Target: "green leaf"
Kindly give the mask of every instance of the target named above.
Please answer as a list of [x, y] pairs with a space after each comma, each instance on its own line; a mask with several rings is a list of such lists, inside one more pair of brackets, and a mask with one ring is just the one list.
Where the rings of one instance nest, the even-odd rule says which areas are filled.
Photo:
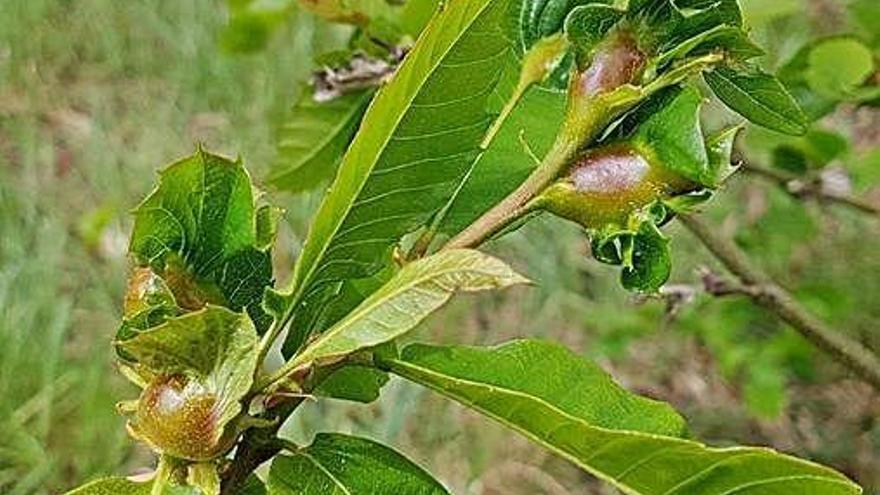
[[671, 273], [671, 259], [669, 247], [669, 239], [660, 232], [653, 222], [643, 221], [640, 226], [638, 231], [633, 238], [631, 266], [625, 266], [621, 274], [621, 283], [624, 288], [642, 292], [653, 293], [660, 289], [668, 279]]
[[710, 175], [712, 176], [714, 184], [720, 184], [726, 180], [738, 167], [732, 163], [732, 153], [736, 138], [739, 133], [743, 128], [742, 124], [727, 127], [706, 136], [705, 145], [709, 166]]
[[519, 341], [493, 348], [451, 347], [412, 345], [404, 350], [401, 358], [382, 360], [382, 366], [403, 377], [428, 387], [515, 430], [630, 495], [721, 495], [746, 494], [856, 495], [862, 491], [842, 475], [827, 468], [761, 448], [714, 449], [695, 442], [675, 437], [682, 433], [683, 421], [669, 406], [633, 395], [620, 388], [599, 368], [555, 344], [535, 341]]
[[392, 341], [414, 328], [425, 318], [444, 304], [457, 292], [470, 292], [501, 288], [529, 282], [502, 261], [474, 250], [458, 249], [443, 251], [411, 263], [398, 272], [392, 279], [364, 301], [348, 315], [306, 347], [294, 358], [292, 366], [296, 368], [310, 365], [315, 362], [328, 363], [337, 361], [359, 350], [369, 348]]
[[343, 280], [366, 278], [391, 264], [391, 250], [401, 237], [423, 225], [446, 203], [477, 153], [481, 139], [490, 122], [485, 105], [497, 81], [506, 54], [511, 48], [503, 33], [502, 20], [509, 0], [463, 0], [447, 4], [431, 21], [390, 82], [380, 90], [367, 111], [360, 129], [342, 161], [337, 177], [320, 207], [296, 267], [294, 279], [295, 328], [302, 329], [289, 338], [296, 340], [312, 332], [321, 313], [310, 308], [332, 309], [332, 299]]
[[566, 24], [568, 16], [575, 10], [587, 4], [603, 5], [611, 2], [607, 0], [522, 0], [510, 4], [519, 10], [512, 14], [515, 19], [515, 31], [514, 36], [518, 41], [519, 52], [524, 53], [539, 40], [560, 32]]
[[313, 392], [316, 396], [332, 398], [365, 403], [370, 403], [378, 399], [382, 388], [389, 379], [387, 373], [376, 369], [358, 366], [345, 366], [332, 373], [329, 377], [322, 381]]
[[269, 319], [261, 307], [263, 291], [273, 283], [271, 261], [265, 232], [275, 230], [266, 225], [267, 221], [278, 216], [255, 207], [255, 191], [241, 162], [231, 160], [199, 150], [195, 155], [182, 159], [161, 171], [159, 185], [134, 211], [135, 220], [129, 248], [138, 264], [149, 267], [162, 277], [174, 295], [179, 306], [185, 309], [197, 309], [207, 303], [222, 304], [236, 311], [246, 308], [261, 331], [268, 327]]
[[637, 23], [642, 38], [650, 41], [657, 53], [667, 52], [679, 45], [719, 26], [742, 27], [742, 17], [737, 0], [633, 0], [628, 3], [627, 17]]
[[579, 61], [583, 63], [591, 54], [596, 45], [603, 40], [612, 27], [618, 23], [623, 17], [625, 12], [608, 5], [593, 3], [574, 8], [565, 20], [565, 32], [577, 52]]
[[370, 90], [347, 94], [327, 102], [315, 102], [313, 88], [306, 88], [281, 128], [278, 139], [278, 156], [268, 176], [268, 183], [278, 189], [295, 193], [309, 190], [334, 176], [337, 166], [356, 131], [365, 110], [374, 93]]
[[850, 37], [834, 37], [816, 45], [810, 51], [808, 55], [808, 67], [804, 75], [810, 88], [823, 97], [835, 99], [845, 99], [852, 96], [856, 91], [875, 70], [874, 56], [871, 50], [857, 39]]
[[267, 486], [269, 495], [373, 495], [378, 494], [411, 495], [448, 495], [446, 489], [421, 468], [394, 450], [371, 440], [339, 434], [319, 433], [310, 447], [299, 449], [290, 455], [282, 455], [275, 458], [270, 471]]
[[775, 77], [756, 69], [749, 72], [741, 72], [725, 67], [720, 67], [703, 74], [705, 81], [723, 103], [753, 123], [787, 134], [799, 135], [806, 132], [808, 123], [806, 116], [792, 96]]
[[207, 390], [218, 398], [216, 408], [219, 412], [219, 430], [241, 412], [240, 400], [250, 391], [257, 365], [257, 354], [258, 338], [254, 327], [247, 315], [233, 312], [225, 308], [214, 306], [208, 306], [202, 310], [167, 320], [164, 324], [139, 333], [132, 338], [118, 344], [121, 349], [156, 374], [173, 374], [182, 373], [196, 378]]
[[543, 157], [553, 144], [565, 111], [565, 93], [537, 86], [528, 90], [483, 154], [472, 164], [471, 169], [452, 199], [437, 231], [451, 235], [458, 233], [520, 185], [538, 164], [535, 157]]
[[709, 164], [700, 123], [700, 109], [702, 102], [702, 97], [698, 90], [690, 85], [683, 88], [674, 87], [660, 93], [632, 117], [639, 122], [631, 139], [632, 143], [647, 156], [654, 158], [665, 169], [694, 182], [705, 185], [714, 185], [715, 178], [709, 169]]
[[[67, 493], [66, 495], [151, 495], [152, 483], [148, 482], [144, 483], [137, 483], [124, 478], [115, 477], [101, 479], [88, 483]], [[163, 491], [163, 495], [201, 495], [194, 489], [189, 487], [177, 486], [169, 486]]]

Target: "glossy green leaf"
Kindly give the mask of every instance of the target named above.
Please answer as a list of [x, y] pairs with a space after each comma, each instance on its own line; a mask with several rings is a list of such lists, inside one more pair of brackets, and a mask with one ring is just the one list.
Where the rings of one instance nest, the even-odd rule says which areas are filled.
[[309, 447], [299, 449], [289, 455], [277, 456], [272, 464], [267, 484], [268, 494], [273, 495], [370, 495], [383, 494], [406, 495], [448, 495], [446, 489], [421, 468], [394, 450], [371, 440], [339, 434], [319, 433]]
[[[152, 483], [148, 482], [144, 483], [137, 483], [124, 478], [115, 477], [101, 479], [88, 483], [67, 493], [66, 495], [151, 495]], [[163, 491], [163, 495], [200, 495], [194, 488], [179, 486], [169, 486]]]
[[195, 378], [210, 392], [218, 396], [219, 425], [225, 425], [241, 412], [240, 399], [249, 392], [257, 365], [257, 354], [258, 338], [254, 327], [247, 315], [233, 312], [223, 307], [208, 306], [202, 310], [171, 319], [159, 326], [139, 333], [132, 338], [118, 344], [122, 350], [135, 358], [139, 364], [158, 374], [173, 374], [182, 373]]
[[457, 249], [442, 251], [409, 264], [344, 318], [303, 349], [294, 359], [294, 366], [307, 366], [315, 362], [324, 363], [336, 361], [359, 350], [390, 342], [416, 327], [421, 321], [444, 304], [457, 292], [471, 292], [501, 288], [529, 282], [502, 261], [474, 250]]
[[709, 164], [700, 123], [700, 109], [702, 102], [702, 97], [698, 90], [690, 85], [683, 88], [674, 87], [657, 95], [632, 117], [639, 122], [633, 134], [630, 138], [633, 144], [648, 156], [652, 157], [666, 169], [680, 176], [700, 184], [713, 185], [715, 178], [709, 169]]
[[[207, 303], [221, 304], [237, 311], [245, 307], [261, 331], [265, 329], [270, 321], [261, 308], [263, 291], [273, 283], [271, 260], [266, 232], [266, 220], [278, 217], [266, 209], [258, 209], [255, 204], [256, 192], [241, 162], [231, 160], [199, 150], [195, 155], [182, 159], [161, 171], [159, 185], [134, 211], [135, 220], [129, 248], [138, 264], [150, 267], [163, 278], [174, 294], [178, 305], [185, 309], [196, 309]], [[258, 223], [262, 224], [263, 236], [258, 231]]]
[[630, 495], [731, 495], [735, 494], [788, 495], [856, 495], [862, 491], [844, 476], [830, 469], [762, 448], [737, 448], [717, 449], [677, 437], [682, 433], [683, 421], [669, 406], [633, 395], [620, 388], [599, 368], [555, 344], [535, 341], [521, 341], [490, 348], [413, 345], [405, 349], [400, 358], [381, 361], [384, 367], [405, 378], [428, 387], [515, 430]]
[[431, 21], [390, 82], [379, 91], [364, 118], [360, 129], [341, 163], [339, 172], [317, 214], [297, 265], [294, 278], [295, 328], [302, 329], [290, 339], [299, 340], [313, 331], [321, 312], [313, 310], [331, 302], [326, 310], [332, 310], [332, 300], [342, 281], [367, 277], [391, 264], [390, 249], [402, 236], [426, 223], [446, 202], [477, 153], [481, 139], [490, 121], [485, 105], [496, 84], [505, 55], [511, 48], [503, 33], [502, 22], [509, 0], [463, 0], [447, 4]]
[[669, 278], [672, 266], [669, 245], [669, 239], [660, 232], [653, 222], [643, 221], [634, 237], [629, 266], [624, 266], [621, 276], [621, 283], [624, 288], [635, 291], [650, 293], [658, 291]]
[[438, 228], [440, 232], [451, 235], [458, 233], [511, 192], [531, 173], [552, 145], [564, 115], [566, 97], [563, 92], [536, 86], [530, 89], [510, 115], [484, 153], [472, 164], [471, 169], [452, 199]]
[[330, 179], [334, 176], [339, 162], [356, 131], [365, 110], [374, 93], [370, 90], [348, 94], [327, 102], [315, 102], [312, 88], [306, 88], [279, 131], [277, 148], [278, 155], [268, 177], [268, 183], [278, 189], [295, 193], [309, 190]]
[[722, 102], [747, 119], [754, 123], [782, 133], [798, 135], [806, 132], [808, 123], [804, 112], [783, 85], [773, 76], [756, 69], [746, 72], [741, 72], [728, 68], [720, 67], [703, 74], [705, 81]]

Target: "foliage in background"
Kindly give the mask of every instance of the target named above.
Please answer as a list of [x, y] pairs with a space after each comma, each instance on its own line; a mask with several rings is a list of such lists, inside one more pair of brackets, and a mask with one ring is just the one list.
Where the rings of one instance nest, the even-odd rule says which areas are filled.
[[[98, 474], [119, 471], [105, 464], [104, 448], [66, 450], [67, 428], [82, 435], [81, 445], [93, 447], [103, 440], [123, 449], [121, 436], [110, 438], [82, 427], [103, 416], [107, 422], [117, 421], [109, 406], [118, 393], [108, 389], [107, 341], [113, 326], [105, 311], [119, 299], [122, 261], [117, 255], [95, 267], [92, 248], [101, 254], [126, 218], [119, 205], [128, 205], [145, 192], [144, 171], [169, 157], [189, 152], [193, 137], [212, 143], [212, 148], [240, 149], [250, 162], [263, 167], [272, 155], [268, 128], [295, 99], [292, 81], [303, 79], [290, 47], [308, 52], [310, 21], [295, 14], [291, 25], [281, 24], [268, 54], [237, 58], [217, 57], [219, 17], [203, 15], [217, 5], [182, 6], [166, 2], [149, 11], [95, 1], [68, 8], [35, 1], [6, 4], [21, 25], [2, 24], [6, 47], [0, 69], [14, 84], [5, 87], [2, 100], [3, 136], [4, 183], [16, 184], [5, 192], [17, 205], [21, 221], [10, 228], [22, 237], [6, 237], [11, 256], [2, 259], [4, 271], [17, 259], [44, 281], [47, 268], [61, 264], [73, 272], [60, 287], [32, 282], [48, 292], [47, 301], [62, 317], [71, 310], [57, 303], [57, 293], [74, 294], [79, 313], [51, 338], [64, 342], [65, 353], [54, 369], [71, 369], [89, 379], [76, 382], [69, 406], [78, 411], [47, 437], [20, 440], [32, 456], [5, 464], [16, 467], [14, 493], [29, 493], [45, 486], [66, 487]], [[690, 416], [708, 418], [694, 427], [715, 437], [765, 443], [778, 438], [793, 451], [840, 466], [870, 486], [876, 469], [876, 425], [869, 420], [862, 429], [843, 429], [820, 409], [848, 400], [801, 393], [816, 374], [812, 367], [828, 368], [822, 357], [804, 355], [804, 342], [769, 318], [736, 301], [702, 300], [665, 329], [693, 329], [698, 340], [708, 346], [733, 384], [743, 381], [757, 413], [776, 415], [780, 430], [804, 405], [820, 411], [812, 416], [821, 439], [762, 430], [742, 412], [728, 425], [709, 426], [711, 408], [690, 395], [675, 397], [675, 387], [651, 392], [685, 407]], [[737, 181], [714, 213], [734, 225], [750, 225], [754, 234], [742, 244], [771, 270], [796, 288], [815, 310], [877, 346], [871, 323], [876, 320], [875, 255], [864, 240], [877, 238], [876, 224], [843, 211], [802, 207], [772, 186], [742, 186]], [[560, 264], [557, 258], [583, 253], [582, 240], [573, 232], [534, 225], [529, 236], [519, 234], [499, 244], [543, 283], [527, 307], [509, 320], [510, 326], [544, 328], [548, 320], [559, 324], [555, 334], [574, 340], [575, 347], [610, 358], [626, 379], [646, 386], [640, 348], [660, 337], [673, 348], [689, 341], [660, 328], [664, 317], [660, 303], [650, 302], [626, 316], [619, 310], [626, 297], [607, 282], [608, 272], [574, 259]], [[374, 407], [358, 413], [340, 405], [324, 405], [298, 421], [329, 428], [338, 423], [386, 440], [403, 440], [421, 460], [434, 459], [430, 439], [401, 424], [405, 411], [419, 408], [420, 394], [396, 385], [390, 396]], [[805, 19], [800, 2], [753, 5], [746, 5], [761, 38], [785, 32], [787, 38], [771, 45], [767, 63], [778, 67], [811, 37], [814, 25], [827, 36], [827, 16], [813, 11]], [[856, 145], [825, 163], [845, 165], [858, 190], [875, 182], [878, 156], [870, 141], [871, 113], [845, 111], [829, 117], [824, 126], [855, 140]], [[36, 328], [51, 330], [51, 324], [23, 324], [23, 314], [40, 312], [37, 298], [4, 299], [4, 344]], [[48, 227], [36, 228], [47, 214], [65, 224], [49, 232], [76, 248], [48, 255], [56, 262], [20, 253], [36, 253], [23, 238], [29, 232], [42, 236]], [[464, 306], [447, 321], [430, 324], [427, 331], [454, 328], [475, 342], [483, 342], [479, 312]], [[749, 130], [743, 150], [770, 164], [782, 139]], [[458, 491], [479, 491], [481, 486], [504, 486], [476, 455], [464, 467], [449, 460], [449, 464], [470, 473], [475, 483]], [[491, 429], [473, 428], [473, 442], [488, 452], [505, 443]], [[3, 412], [20, 407], [43, 388], [37, 385], [2, 400]], [[303, 236], [306, 198], [288, 209], [294, 231]], [[32, 362], [12, 345], [3, 349], [3, 366]], [[560, 241], [552, 255], [527, 238], [551, 233]], [[860, 38], [871, 40], [869, 15], [853, 16]], [[84, 141], [80, 134], [83, 112], [95, 127]], [[688, 266], [674, 273], [675, 281], [694, 282]], [[675, 366], [649, 355], [661, 376]], [[120, 44], [106, 37], [126, 37], [127, 31], [144, 38]], [[853, 12], [871, 11], [871, 1], [852, 2]], [[680, 235], [673, 248], [695, 252]], [[54, 172], [73, 159], [75, 174]], [[584, 485], [573, 475], [567, 482], [575, 493]], [[844, 9], [828, 4], [838, 20], [848, 15]], [[796, 396], [785, 399], [788, 383], [794, 381]], [[44, 192], [47, 185], [58, 194], [35, 195], [38, 185]], [[735, 411], [740, 399], [736, 394], [726, 399]], [[64, 19], [89, 19], [89, 23], [68, 25]], [[444, 439], [453, 434], [438, 427], [434, 434]], [[41, 32], [26, 45], [24, 32]], [[203, 70], [190, 70], [193, 59], [206, 66]], [[363, 419], [374, 413], [381, 421], [376, 425]], [[831, 31], [850, 32], [848, 25], [838, 24]], [[46, 463], [46, 447], [58, 461]], [[286, 76], [265, 76], [266, 67]], [[552, 318], [564, 309], [567, 321]], [[77, 237], [91, 229], [102, 234]], [[108, 23], [99, 31], [92, 20]], [[109, 224], [100, 217], [113, 210]], [[90, 390], [104, 399], [88, 399]], [[543, 468], [559, 471], [552, 461]], [[828, 387], [846, 391], [834, 381]], [[81, 466], [63, 466], [72, 459]]]

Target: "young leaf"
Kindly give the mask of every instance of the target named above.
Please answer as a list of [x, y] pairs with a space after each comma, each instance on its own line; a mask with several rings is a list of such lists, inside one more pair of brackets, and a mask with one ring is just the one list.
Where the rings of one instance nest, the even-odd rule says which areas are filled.
[[503, 262], [478, 251], [461, 249], [457, 250], [445, 250], [407, 265], [387, 283], [365, 300], [348, 315], [306, 347], [293, 359], [293, 367], [307, 366], [316, 362], [333, 362], [359, 350], [376, 346], [394, 340], [414, 328], [425, 318], [445, 303], [457, 292], [471, 292], [505, 287], [529, 282]]
[[632, 255], [630, 266], [624, 266], [621, 276], [621, 284], [626, 289], [649, 293], [653, 293], [660, 289], [669, 278], [672, 266], [669, 248], [669, 239], [660, 232], [652, 221], [643, 221], [633, 239]]
[[344, 158], [337, 176], [318, 212], [296, 267], [294, 281], [295, 331], [290, 338], [297, 341], [312, 332], [320, 312], [311, 310], [330, 303], [326, 309], [332, 310], [332, 299], [342, 280], [365, 278], [391, 264], [390, 249], [402, 236], [424, 224], [446, 202], [477, 153], [480, 141], [489, 124], [486, 103], [496, 83], [504, 57], [510, 48], [502, 30], [502, 20], [509, 0], [463, 0], [447, 4], [431, 21], [390, 82], [380, 90], [364, 117], [361, 127]]
[[195, 377], [207, 391], [215, 395], [218, 401], [215, 407], [218, 412], [218, 437], [224, 426], [241, 412], [240, 400], [250, 390], [257, 364], [257, 352], [258, 336], [248, 316], [220, 307], [208, 306], [202, 310], [171, 319], [159, 326], [139, 333], [132, 338], [117, 344], [121, 349], [154, 373], [167, 375], [180, 373]]
[[345, 366], [330, 375], [327, 379], [323, 380], [313, 392], [317, 396], [332, 398], [364, 403], [370, 403], [378, 399], [382, 388], [389, 379], [388, 374], [380, 370], [358, 366]]
[[[124, 478], [115, 477], [96, 480], [66, 493], [66, 495], [151, 495], [152, 483], [148, 482], [144, 483], [137, 483]], [[198, 491], [191, 487], [175, 486], [169, 486], [163, 491], [163, 495], [201, 495]]]
[[524, 52], [539, 40], [561, 31], [568, 17], [572, 11], [587, 3], [597, 5], [611, 3], [607, 0], [524, 0], [513, 4], [519, 6], [516, 35], [519, 40], [520, 50]]
[[290, 455], [277, 456], [272, 464], [267, 484], [268, 495], [368, 495], [383, 494], [406, 495], [448, 495], [447, 490], [424, 470], [394, 450], [371, 440], [339, 434], [319, 433], [309, 447], [298, 449]]
[[348, 94], [328, 102], [319, 103], [314, 100], [314, 91], [310, 88], [306, 88], [281, 129], [278, 139], [278, 156], [267, 179], [268, 183], [278, 189], [295, 193], [312, 189], [322, 182], [331, 179], [335, 173], [338, 163], [355, 133], [365, 110], [374, 93], [371, 89]]
[[[664, 168], [696, 183], [713, 186], [715, 178], [710, 172], [700, 121], [700, 111], [702, 97], [697, 89], [689, 85], [683, 88], [674, 87], [657, 95], [644, 108], [644, 120], [638, 123], [635, 131], [631, 138], [636, 147], [644, 151], [649, 156], [655, 157]], [[642, 112], [636, 112], [635, 119], [640, 120]]]
[[449, 347], [414, 345], [407, 347], [400, 358], [383, 360], [380, 365], [401, 376], [426, 386], [511, 428], [630, 495], [729, 495], [742, 493], [824, 495], [858, 495], [862, 490], [842, 475], [830, 469], [762, 448], [738, 448], [716, 449], [676, 437], [682, 433], [682, 419], [667, 405], [638, 397], [623, 390], [598, 368], [555, 344], [532, 341], [520, 341], [493, 348]]
[[747, 119], [754, 123], [782, 133], [797, 135], [805, 133], [808, 125], [806, 115], [782, 84], [773, 76], [757, 69], [747, 72], [740, 72], [730, 68], [720, 67], [703, 74], [705, 81], [722, 102]]
[[[277, 217], [267, 205], [258, 211], [255, 205], [255, 192], [248, 175], [241, 162], [231, 160], [199, 150], [196, 154], [179, 161], [161, 171], [159, 185], [134, 211], [135, 220], [129, 249], [140, 266], [148, 266], [161, 276], [174, 295], [178, 305], [186, 310], [198, 309], [207, 303], [222, 304], [236, 311], [246, 308], [261, 331], [267, 327], [269, 318], [261, 308], [263, 291], [272, 284], [272, 269], [266, 236], [266, 219]], [[258, 217], [261, 221], [263, 235], [258, 232]]]
[[613, 26], [623, 18], [625, 12], [617, 9], [612, 6], [598, 3], [591, 3], [573, 9], [565, 20], [565, 28], [566, 34], [576, 51], [580, 62], [585, 62], [595, 46], [603, 39]]

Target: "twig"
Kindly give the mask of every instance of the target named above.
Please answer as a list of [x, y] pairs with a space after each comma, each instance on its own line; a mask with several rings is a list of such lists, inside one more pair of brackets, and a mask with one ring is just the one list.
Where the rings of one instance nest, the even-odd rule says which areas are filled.
[[718, 236], [704, 221], [693, 215], [683, 214], [677, 218], [686, 226], [731, 273], [736, 276], [745, 287], [738, 291], [748, 296], [757, 304], [772, 312], [791, 326], [809, 341], [830, 355], [834, 359], [880, 391], [880, 359], [870, 350], [858, 342], [833, 329], [810, 313], [787, 291], [751, 263], [744, 253], [728, 239]]
[[244, 435], [238, 446], [234, 457], [221, 476], [221, 495], [234, 495], [238, 493], [249, 475], [262, 464], [272, 458], [284, 448], [284, 444], [276, 435], [284, 420], [298, 407], [305, 401], [306, 397], [296, 397], [288, 401], [282, 403], [269, 411], [269, 416], [273, 419], [277, 419], [276, 425], [269, 428], [254, 428], [247, 431]]
[[781, 170], [773, 169], [745, 162], [742, 166], [743, 170], [766, 179], [777, 184], [782, 189], [793, 197], [800, 198], [809, 197], [828, 202], [836, 203], [873, 215], [880, 216], [880, 206], [874, 204], [861, 198], [847, 194], [837, 194], [824, 190], [821, 183], [821, 179], [817, 180], [806, 179], [794, 174]]

